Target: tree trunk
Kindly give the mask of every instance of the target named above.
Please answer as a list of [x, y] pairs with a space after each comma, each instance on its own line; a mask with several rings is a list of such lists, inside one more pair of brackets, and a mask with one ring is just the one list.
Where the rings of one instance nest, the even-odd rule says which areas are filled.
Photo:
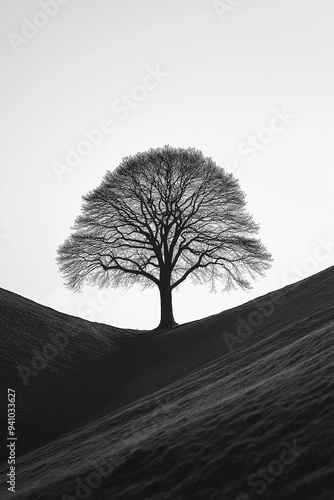
[[170, 280], [165, 279], [160, 282], [159, 290], [160, 292], [161, 317], [158, 328], [164, 328], [171, 327], [177, 324], [174, 319], [173, 315], [172, 298], [172, 291], [170, 285]]

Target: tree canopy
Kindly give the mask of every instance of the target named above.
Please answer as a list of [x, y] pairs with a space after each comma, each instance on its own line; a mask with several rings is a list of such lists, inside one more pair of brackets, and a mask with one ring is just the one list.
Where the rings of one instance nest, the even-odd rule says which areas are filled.
[[245, 196], [233, 174], [227, 173], [199, 151], [192, 148], [184, 149], [165, 146], [124, 158], [115, 170], [107, 172], [100, 185], [83, 197], [82, 212], [75, 221], [72, 234], [58, 250], [58, 262], [68, 287], [76, 291], [80, 290], [84, 283], [101, 286], [129, 286], [138, 283], [145, 287], [155, 285], [160, 289], [161, 305], [161, 326], [167, 326], [174, 323], [171, 292], [190, 276], [194, 282], [209, 283], [213, 289], [218, 282], [228, 289], [235, 287], [250, 288], [251, 284], [249, 280], [263, 274], [271, 265], [271, 256], [258, 238], [259, 227], [246, 210]]

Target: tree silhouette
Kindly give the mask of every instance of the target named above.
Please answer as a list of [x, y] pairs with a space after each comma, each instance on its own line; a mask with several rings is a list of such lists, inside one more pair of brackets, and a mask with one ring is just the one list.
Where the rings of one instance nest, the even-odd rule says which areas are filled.
[[57, 261], [69, 288], [79, 291], [84, 283], [101, 286], [129, 286], [138, 283], [145, 287], [156, 285], [160, 291], [161, 318], [159, 327], [168, 327], [176, 324], [173, 316], [172, 299], [172, 290], [191, 276], [194, 282], [210, 282], [213, 289], [216, 282], [223, 282], [226, 289], [240, 287], [246, 289], [251, 288], [247, 277], [255, 278], [270, 267], [271, 257], [259, 239], [255, 238], [260, 228], [245, 210], [245, 196], [241, 190], [238, 181], [199, 151], [192, 148], [184, 149], [165, 146], [124, 158], [117, 169], [107, 172], [100, 186], [83, 196], [82, 213], [76, 218], [72, 234], [59, 248]]

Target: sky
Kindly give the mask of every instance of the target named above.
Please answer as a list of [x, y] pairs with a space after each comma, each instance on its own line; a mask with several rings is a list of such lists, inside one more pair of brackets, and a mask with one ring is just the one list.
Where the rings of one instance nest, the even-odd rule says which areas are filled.
[[57, 248], [70, 234], [73, 223], [81, 208], [81, 196], [99, 185], [106, 171], [115, 169], [125, 156], [168, 144], [175, 147], [194, 147], [236, 176], [247, 197], [247, 208], [261, 228], [259, 236], [275, 260], [265, 277], [254, 281], [252, 291], [237, 290], [226, 294], [218, 282], [216, 292], [211, 292], [207, 285], [192, 285], [186, 282], [173, 293], [175, 319], [180, 323], [215, 314], [318, 272], [334, 264], [333, 190], [334, 54], [334, 3], [330, 0], [108, 0], [1, 0], [0, 10], [2, 78], [0, 84], [1, 113], [0, 246], [0, 286], [42, 304], [72, 315], [125, 328], [154, 328], [159, 323], [159, 296], [157, 288], [143, 291], [139, 288], [101, 290], [86, 286], [79, 294], [66, 289], [55, 262]]

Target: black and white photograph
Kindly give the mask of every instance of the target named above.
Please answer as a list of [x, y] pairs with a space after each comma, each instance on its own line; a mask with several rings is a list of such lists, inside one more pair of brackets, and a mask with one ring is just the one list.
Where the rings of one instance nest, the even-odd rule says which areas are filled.
[[0, 413], [1, 419], [0, 500], [334, 500], [334, 1], [328, 0], [34, 0], [0, 0], [1, 59], [0, 274]]

